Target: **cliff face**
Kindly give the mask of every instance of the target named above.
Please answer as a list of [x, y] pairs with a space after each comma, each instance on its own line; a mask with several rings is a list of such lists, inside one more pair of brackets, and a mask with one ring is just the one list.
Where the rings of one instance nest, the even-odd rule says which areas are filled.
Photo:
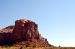
[[[10, 26], [5, 28], [1, 30], [0, 31], [0, 45], [20, 45], [33, 46], [39, 46], [37, 47], [42, 46], [53, 46], [49, 44], [47, 40], [48, 39], [46, 39], [42, 37], [41, 36], [39, 33], [37, 24], [34, 22], [30, 20], [16, 20], [15, 25], [16, 26]], [[5, 30], [6, 30], [6, 31], [5, 32]]]
[[39, 33], [37, 28], [37, 24], [34, 24], [36, 23], [29, 20], [18, 20], [15, 22], [15, 26], [13, 32], [15, 36], [19, 39], [19, 38], [22, 39], [23, 39], [27, 41], [28, 40], [32, 40], [32, 38], [37, 39], [39, 39]]

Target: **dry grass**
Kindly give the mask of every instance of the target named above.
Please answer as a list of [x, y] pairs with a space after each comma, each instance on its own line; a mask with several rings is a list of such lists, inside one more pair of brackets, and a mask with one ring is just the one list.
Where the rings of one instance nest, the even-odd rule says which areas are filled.
[[[37, 48], [33, 47], [27, 47], [23, 46], [22, 49], [75, 49], [75, 47], [35, 47]], [[21, 47], [12, 46], [10, 47], [8, 46], [4, 47], [6, 46], [2, 47], [0, 45], [0, 49], [21, 49]]]

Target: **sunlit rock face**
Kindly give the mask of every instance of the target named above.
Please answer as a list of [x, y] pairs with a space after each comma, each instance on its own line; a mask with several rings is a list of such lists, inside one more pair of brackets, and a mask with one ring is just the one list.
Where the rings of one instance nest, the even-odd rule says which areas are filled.
[[15, 36], [19, 39], [23, 39], [27, 41], [28, 40], [32, 40], [32, 38], [37, 39], [39, 39], [39, 33], [37, 28], [37, 24], [35, 24], [35, 22], [30, 21], [32, 20], [18, 20], [15, 22], [15, 26], [13, 32]]
[[10, 25], [12, 26], [9, 26], [0, 30], [0, 33], [12, 33], [13, 29], [14, 29], [14, 25]]
[[[34, 22], [30, 20], [17, 20], [15, 21], [15, 26], [8, 26], [8, 27], [6, 27], [5, 29], [0, 30], [0, 45], [16, 45], [17, 46], [17, 45], [25, 45], [25, 46], [35, 46], [35, 47], [45, 46], [46, 48], [47, 46], [53, 46], [48, 43], [47, 39], [43, 38], [40, 33], [40, 35], [38, 30], [38, 25]], [[7, 30], [6, 32], [5, 30]], [[9, 31], [10, 30], [10, 31]], [[5, 32], [4, 31], [5, 31]]]

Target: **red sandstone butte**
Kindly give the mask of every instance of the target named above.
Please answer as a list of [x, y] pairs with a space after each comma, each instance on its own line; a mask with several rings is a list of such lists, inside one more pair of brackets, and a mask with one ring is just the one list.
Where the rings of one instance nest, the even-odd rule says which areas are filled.
[[39, 35], [38, 26], [35, 22], [34, 22], [30, 20], [26, 20], [20, 19], [22, 20], [16, 20], [15, 22], [15, 26], [9, 26], [1, 30], [0, 31], [0, 45], [17, 45], [15, 46], [19, 45], [32, 46], [38, 47], [42, 46], [49, 47], [47, 46], [52, 46], [52, 45], [48, 43], [47, 39], [43, 38], [41, 35], [40, 33]]

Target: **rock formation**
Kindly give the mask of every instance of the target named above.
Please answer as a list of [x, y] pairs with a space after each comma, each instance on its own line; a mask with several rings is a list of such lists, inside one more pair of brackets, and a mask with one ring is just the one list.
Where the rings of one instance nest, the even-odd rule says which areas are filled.
[[39, 39], [39, 33], [37, 28], [37, 24], [36, 24], [33, 22], [29, 20], [18, 20], [15, 22], [15, 26], [13, 32], [15, 36], [19, 39], [19, 38], [22, 39], [27, 40], [25, 41], [29, 40], [32, 40], [32, 38], [37, 39]]
[[0, 31], [0, 45], [17, 45], [15, 46], [19, 45], [32, 46], [38, 47], [41, 46], [53, 46], [49, 44], [47, 40], [48, 39], [43, 38], [39, 33], [38, 29], [38, 25], [34, 22], [30, 20], [16, 20], [15, 25], [16, 26], [9, 26], [1, 30]]

